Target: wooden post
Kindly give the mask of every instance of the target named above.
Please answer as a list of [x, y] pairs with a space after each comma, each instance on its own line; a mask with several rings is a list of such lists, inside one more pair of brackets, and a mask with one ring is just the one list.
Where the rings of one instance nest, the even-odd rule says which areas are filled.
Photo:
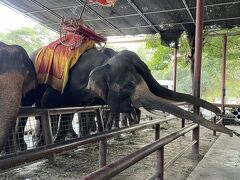
[[[52, 131], [51, 122], [51, 118], [48, 111], [44, 111], [42, 115], [41, 116], [41, 120], [44, 136], [45, 143], [46, 145], [53, 144], [53, 138]], [[54, 154], [48, 156], [48, 159], [50, 163], [54, 163], [56, 158], [56, 155]]]
[[173, 90], [176, 91], [176, 81], [177, 67], [177, 48], [174, 48], [174, 52], [173, 67]]
[[[193, 95], [199, 98], [200, 97], [200, 93], [201, 75], [201, 64], [202, 52], [202, 48], [203, 32], [202, 34], [203, 29], [203, 25], [204, 7], [203, 9], [204, 4], [204, 0], [197, 0], [196, 3], [196, 23], [195, 42], [195, 54], [194, 73], [194, 83], [193, 90], [194, 88]], [[199, 153], [199, 135], [200, 131], [199, 126], [193, 130], [193, 134], [192, 139], [197, 141], [198, 142], [194, 144], [192, 148], [192, 152], [195, 157], [198, 157]], [[199, 107], [194, 106], [194, 113], [199, 114], [200, 110]]]
[[222, 84], [221, 83], [222, 88], [221, 103], [221, 105], [222, 113], [225, 114], [225, 101], [226, 91], [225, 87], [226, 71], [226, 64], [227, 48], [227, 38], [226, 33], [223, 38], [223, 51], [222, 66], [222, 80], [221, 78]]
[[[156, 180], [163, 180], [164, 178], [164, 146], [162, 147], [156, 151], [156, 173], [159, 175], [156, 178]], [[160, 137], [160, 124], [156, 124], [155, 129], [155, 140], [158, 140]]]
[[[99, 141], [99, 166], [100, 168], [106, 165], [107, 161], [107, 140], [108, 139], [104, 138]], [[96, 110], [97, 120], [98, 126], [98, 130], [99, 132], [103, 132], [104, 131], [103, 124], [102, 114], [99, 108]]]
[[185, 119], [182, 118], [181, 128], [184, 128], [185, 126]]
[[[213, 121], [216, 125], [216, 116], [214, 116]], [[216, 132], [217, 131], [213, 130], [213, 136], [216, 136]]]

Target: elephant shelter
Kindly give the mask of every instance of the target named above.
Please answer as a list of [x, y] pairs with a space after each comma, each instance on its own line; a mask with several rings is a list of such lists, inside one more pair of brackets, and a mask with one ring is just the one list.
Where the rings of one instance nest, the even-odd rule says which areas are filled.
[[[46, 26], [57, 31], [59, 30], [59, 24], [62, 17], [82, 17], [85, 23], [89, 25], [95, 32], [112, 36], [121, 36], [145, 34], [160, 34], [162, 43], [173, 48], [178, 48], [178, 40], [184, 30], [187, 34], [191, 48], [191, 61], [194, 62], [194, 81], [193, 86], [195, 96], [200, 98], [201, 68], [201, 60], [203, 31], [208, 32], [217, 31], [223, 29], [237, 29], [240, 24], [240, 1], [234, 0], [210, 0], [206, 1], [200, 0], [174, 0], [170, 1], [162, 0], [117, 0], [113, 6], [101, 6], [97, 3], [87, 2], [80, 0], [62, 1], [40, 0], [24, 0], [20, 1], [2, 0], [0, 2], [15, 9], [20, 12]], [[126, 157], [130, 161], [120, 160], [111, 166], [117, 168], [108, 169], [109, 167], [101, 171], [107, 177], [111, 177], [115, 174], [123, 170], [122, 164], [127, 167], [151, 152], [157, 150], [158, 158], [159, 162], [163, 162], [161, 158], [163, 157], [163, 146], [169, 141], [182, 135], [193, 128], [193, 154], [199, 154], [199, 126], [195, 125], [194, 124], [175, 133], [174, 137], [168, 138], [158, 141], [154, 144], [146, 147], [146, 151], [142, 149]], [[35, 155], [43, 158], [43, 154], [53, 152], [57, 145], [54, 144], [42, 147], [40, 153]], [[163, 180], [163, 163], [157, 164], [158, 170], [155, 176]], [[70, 141], [71, 146], [80, 145], [84, 139], [78, 142], [74, 140]], [[20, 156], [21, 151], [18, 156], [13, 156], [12, 160], [16, 161], [21, 158], [26, 158], [26, 156]], [[46, 110], [42, 115], [46, 120], [50, 116]], [[44, 132], [46, 137], [52, 137], [51, 132]], [[58, 145], [58, 148], [67, 148], [64, 143]], [[52, 139], [46, 139], [46, 144], [51, 144]], [[194, 112], [199, 114], [199, 108], [195, 107]], [[102, 139], [102, 134], [98, 134], [95, 138]], [[105, 147], [105, 142], [101, 140], [101, 146]], [[100, 164], [105, 165], [104, 160], [100, 160]], [[223, 83], [223, 97], [225, 89]], [[47, 127], [50, 124], [45, 121]], [[156, 133], [156, 138], [160, 137]], [[224, 99], [222, 102], [224, 107]], [[156, 129], [159, 129], [157, 124]], [[34, 152], [34, 149], [29, 152]]]

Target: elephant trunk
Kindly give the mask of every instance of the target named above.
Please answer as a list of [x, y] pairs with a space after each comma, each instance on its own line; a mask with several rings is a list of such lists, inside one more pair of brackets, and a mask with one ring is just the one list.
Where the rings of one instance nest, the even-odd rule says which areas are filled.
[[0, 86], [2, 90], [0, 92], [0, 152], [2, 151], [4, 146], [6, 143], [11, 130], [15, 125], [19, 108], [20, 106], [22, 94], [22, 89], [24, 78], [19, 72], [12, 72], [14, 71], [10, 72], [4, 73], [0, 75]]
[[191, 95], [177, 92], [175, 92], [164, 87], [159, 84], [153, 77], [150, 72], [141, 72], [142, 76], [147, 83], [148, 86], [150, 90], [153, 94], [162, 98], [165, 98], [169, 100], [178, 101], [185, 101], [191, 104], [204, 108], [213, 112], [217, 114], [220, 114], [221, 112], [219, 108], [212, 104], [204, 100]]
[[175, 116], [186, 119], [191, 120], [194, 122], [213, 130], [219, 131], [228, 134], [232, 136], [233, 132], [232, 130], [226, 128], [226, 127], [219, 125], [207, 120], [200, 116], [184, 110], [184, 109], [178, 107], [167, 100], [163, 98], [157, 96], [152, 93], [149, 89], [147, 85], [143, 79], [140, 84], [136, 86], [135, 92], [133, 97], [132, 98], [133, 106], [136, 108], [144, 107], [148, 109], [151, 109], [164, 111], [174, 115]]

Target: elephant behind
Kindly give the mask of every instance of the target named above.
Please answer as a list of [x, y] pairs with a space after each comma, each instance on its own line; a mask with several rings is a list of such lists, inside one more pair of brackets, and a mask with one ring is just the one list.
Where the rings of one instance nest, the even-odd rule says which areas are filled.
[[21, 47], [17, 45], [8, 45], [0, 41], [0, 85], [1, 89], [0, 94], [0, 149], [1, 152], [7, 140], [11, 130], [14, 126], [16, 122], [17, 116], [21, 102], [22, 97], [28, 92], [32, 89], [36, 87], [37, 81], [33, 64], [30, 59], [26, 51]]

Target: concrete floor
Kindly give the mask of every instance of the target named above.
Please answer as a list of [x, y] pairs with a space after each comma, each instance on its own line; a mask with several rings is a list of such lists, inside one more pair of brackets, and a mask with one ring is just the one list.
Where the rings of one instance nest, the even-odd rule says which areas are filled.
[[[223, 134], [220, 135], [220, 136], [213, 145], [203, 158], [198, 165], [189, 176], [187, 180], [240, 180], [240, 137], [233, 136], [232, 138], [227, 135]], [[240, 133], [240, 127], [238, 126], [228, 126], [228, 128], [233, 129]]]

